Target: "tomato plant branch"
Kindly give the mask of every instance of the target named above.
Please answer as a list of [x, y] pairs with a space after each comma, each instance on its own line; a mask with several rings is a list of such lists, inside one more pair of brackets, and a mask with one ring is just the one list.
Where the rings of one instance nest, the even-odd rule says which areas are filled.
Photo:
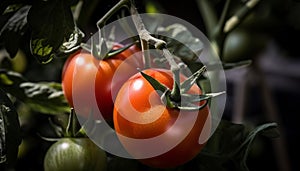
[[142, 51], [144, 62], [144, 67], [145, 69], [150, 68], [151, 68], [150, 57], [149, 50], [148, 52], [149, 46], [148, 42], [140, 38], [141, 45]]
[[134, 5], [131, 5], [130, 12], [132, 16], [132, 19], [135, 25], [139, 35], [141, 39], [145, 40], [146, 41], [150, 44], [154, 45], [155, 48], [160, 49], [166, 48], [166, 42], [160, 39], [158, 39], [150, 35], [150, 34], [143, 23], [141, 18], [137, 10]]
[[228, 14], [229, 8], [231, 1], [232, 0], [226, 0], [225, 4], [223, 8], [222, 13], [217, 25], [216, 26], [214, 30], [214, 32], [212, 36], [213, 40], [216, 42], [217, 46], [217, 50], [219, 57], [220, 55], [221, 61], [223, 58], [223, 51], [225, 39], [227, 34], [224, 32], [223, 31], [223, 30], [226, 20]]
[[223, 28], [226, 22], [226, 19], [228, 15], [230, 5], [231, 1], [232, 0], [226, 0], [222, 13], [220, 19], [218, 23], [218, 28]]
[[211, 2], [208, 0], [197, 0], [198, 7], [203, 18], [203, 20], [205, 24], [205, 26], [208, 36], [209, 37], [211, 38], [213, 34], [212, 32], [216, 26], [217, 24], [217, 17], [216, 12], [213, 8]]
[[171, 71], [173, 72], [174, 79], [173, 88], [171, 92], [171, 96], [172, 100], [176, 101], [180, 101], [180, 90], [179, 86], [180, 82], [180, 68], [176, 62], [175, 61], [172, 54], [170, 52], [167, 48], [164, 48], [163, 51], [163, 53], [165, 57], [169, 63], [171, 67]]
[[217, 25], [214, 33], [212, 36], [213, 40], [216, 44], [217, 45], [216, 49], [219, 56], [220, 56], [221, 60], [223, 59], [223, 53], [224, 43], [227, 35], [237, 27], [250, 12], [259, 4], [260, 0], [250, 0], [231, 17], [227, 20], [228, 11], [230, 6], [231, 0], [227, 0], [225, 4], [222, 12], [221, 17]]
[[117, 4], [110, 9], [99, 21], [98, 19], [97, 25], [98, 29], [101, 29], [106, 23], [106, 22], [109, 18], [123, 7], [125, 7], [129, 8], [129, 3], [130, 5], [131, 0], [120, 0]]
[[259, 3], [260, 2], [262, 1], [258, 0], [250, 0], [242, 7], [244, 8], [239, 9], [236, 13], [236, 14], [226, 21], [225, 26], [224, 25], [223, 31], [224, 33], [228, 33], [235, 29], [243, 20]]
[[77, 21], [81, 12], [83, 4], [84, 3], [83, 0], [82, 0], [78, 1], [78, 2], [73, 13], [74, 19]]
[[138, 32], [140, 39], [149, 43], [150, 44], [154, 45], [155, 48], [163, 51], [163, 54], [167, 60], [171, 67], [171, 71], [173, 72], [174, 80], [173, 88], [171, 94], [171, 98], [174, 98], [175, 101], [180, 100], [180, 88], [178, 88], [178, 86], [180, 83], [179, 74], [180, 76], [180, 68], [176, 62], [175, 61], [173, 56], [166, 46], [166, 42], [160, 39], [158, 39], [152, 36], [151, 35], [147, 29], [146, 29], [144, 24], [137, 10], [133, 4], [132, 3], [130, 10], [132, 17], [134, 23]]
[[[130, 8], [131, 16], [132, 14], [132, 19], [135, 25], [141, 40], [147, 42], [152, 45], [157, 49], [162, 50], [164, 56], [168, 62], [171, 67], [171, 70], [173, 74], [173, 87], [171, 91], [163, 91], [164, 89], [160, 88], [164, 86], [158, 84], [158, 82], [149, 76], [147, 76], [141, 72], [144, 77], [150, 82], [155, 89], [163, 92], [163, 95], [161, 97], [168, 107], [173, 108], [177, 108], [183, 110], [199, 110], [205, 107], [208, 103], [207, 99], [204, 104], [200, 105], [196, 105], [187, 101], [183, 102], [183, 107], [180, 103], [182, 102], [181, 97], [182, 96], [181, 92], [180, 75], [180, 68], [174, 59], [174, 57], [168, 49], [167, 50], [166, 42], [160, 39], [153, 37], [147, 30], [141, 18], [133, 4], [132, 4]], [[223, 94], [223, 92], [212, 95], [200, 95], [197, 99], [201, 101], [207, 98], [208, 99]], [[206, 67], [202, 67], [199, 71], [196, 78], [198, 78], [206, 69]], [[189, 79], [185, 84], [194, 84], [193, 79]]]

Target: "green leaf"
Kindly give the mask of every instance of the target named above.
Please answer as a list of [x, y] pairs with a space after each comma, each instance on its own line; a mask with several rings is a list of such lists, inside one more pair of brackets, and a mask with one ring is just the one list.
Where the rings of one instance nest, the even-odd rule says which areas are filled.
[[65, 99], [64, 94], [63, 95], [61, 84], [52, 82], [45, 82], [35, 83], [29, 82], [25, 82], [21, 84], [20, 83], [20, 87], [25, 92], [26, 98], [25, 102], [26, 102], [36, 111], [47, 114], [56, 114], [67, 113], [71, 110], [68, 104]]
[[176, 103], [172, 100], [170, 96], [171, 96], [171, 90], [167, 87], [154, 78], [149, 75], [148, 75], [141, 71], [141, 75], [147, 80], [156, 91], [160, 97], [162, 102], [167, 106], [167, 107], [172, 108], [178, 107], [177, 103]]
[[7, 6], [7, 7], [3, 13], [4, 14], [10, 13], [14, 12], [18, 10], [22, 7], [23, 7], [23, 4], [14, 4]]
[[[252, 65], [252, 60], [243, 60], [245, 61], [241, 61], [232, 63], [222, 63], [222, 65], [225, 70], [238, 68], [239, 67], [246, 67], [250, 65], [251, 63]], [[206, 66], [211, 70], [221, 69], [220, 68], [220, 63], [218, 62], [210, 62], [212, 63], [208, 63]]]
[[81, 127], [81, 126], [76, 116], [75, 110], [73, 109], [72, 108], [70, 115], [69, 113], [68, 124], [66, 128], [65, 133], [66, 134], [65, 137], [77, 137], [76, 134], [77, 136], [80, 131]]
[[188, 102], [188, 103], [193, 102], [198, 102], [211, 99], [212, 98], [225, 94], [225, 91], [221, 92], [215, 93], [213, 93], [199, 94], [201, 95], [195, 94], [183, 94], [181, 95], [183, 103]]
[[103, 45], [102, 49], [101, 47], [103, 55], [102, 53], [101, 55], [100, 48], [95, 39], [96, 38], [91, 38], [91, 43], [89, 44], [85, 43], [81, 43], [80, 46], [83, 49], [89, 52], [96, 58], [99, 60], [107, 59], [117, 55], [128, 49], [132, 46], [139, 42], [133, 42], [123, 46], [117, 49], [112, 49], [115, 42], [107, 41], [106, 42], [103, 38], [102, 41], [102, 47]]
[[247, 171], [248, 169], [246, 164], [246, 160], [248, 156], [249, 150], [250, 150], [255, 138], [259, 135], [270, 137], [276, 137], [277, 133], [277, 123], [269, 123], [258, 126], [252, 130], [246, 126], [241, 124], [235, 124], [224, 120], [223, 119], [215, 132], [212, 137], [211, 137], [202, 151], [197, 157], [197, 161], [202, 164], [198, 167], [205, 168], [208, 170], [243, 170]]
[[200, 77], [201, 76], [203, 75], [206, 70], [206, 66], [202, 66], [204, 67], [201, 67], [198, 71], [194, 73], [183, 82], [182, 81], [180, 88], [181, 86], [181, 93], [186, 93], [196, 82]]
[[3, 39], [4, 44], [7, 51], [11, 57], [14, 57], [15, 56], [17, 52], [19, 47], [19, 43], [23, 34], [27, 31], [28, 27], [27, 22], [27, 15], [29, 11], [31, 6], [26, 5], [17, 10], [8, 20], [5, 24], [0, 31], [0, 38]]
[[[275, 134], [277, 134], [276, 138], [277, 137], [279, 136], [278, 131], [274, 128], [278, 127], [276, 123], [266, 123], [268, 124], [264, 124], [257, 127], [249, 133], [247, 137], [237, 150], [232, 153], [232, 154], [236, 159], [241, 161], [240, 166], [242, 168], [244, 168], [244, 170], [248, 170], [246, 163], [247, 158], [252, 145], [256, 136], [260, 134], [265, 136], [269, 136], [274, 137], [274, 135]], [[264, 134], [261, 134], [262, 132]]]
[[[181, 94], [181, 102], [179, 105], [178, 102], [175, 106], [180, 109], [183, 110], [200, 110], [204, 108], [208, 103], [209, 102], [208, 100], [215, 97], [219, 96], [223, 94], [225, 94], [225, 90], [224, 92], [213, 93], [201, 94], [202, 95], [194, 94]], [[200, 105], [195, 105], [195, 102], [202, 102], [200, 101], [204, 101], [204, 103]]]
[[188, 63], [193, 62], [197, 60], [204, 47], [203, 42], [198, 38], [194, 37], [190, 31], [183, 25], [176, 23], [177, 24], [173, 24], [166, 27], [159, 27], [156, 32], [159, 37], [166, 41], [169, 50], [176, 56], [180, 57], [183, 61]]
[[27, 28], [27, 15], [31, 7], [32, 6], [26, 5], [17, 10], [14, 14], [7, 22], [2, 28], [0, 32], [0, 36], [1, 35], [6, 31], [12, 31], [21, 34], [21, 35], [24, 34], [24, 33]]
[[0, 7], [0, 13], [1, 15], [7, 13], [11, 11], [15, 11], [12, 8], [16, 9], [14, 8], [20, 4], [25, 3], [27, 2], [24, 2], [28, 0], [1, 0]]
[[0, 70], [0, 86], [7, 92], [14, 96], [28, 105], [35, 111], [46, 114], [53, 114], [53, 115], [65, 113], [70, 113], [70, 107], [67, 102], [64, 96], [61, 85], [60, 83], [50, 82], [42, 82], [34, 83], [28, 81], [18, 73], [4, 70]]
[[[124, 170], [125, 167], [128, 170], [133, 171], [137, 171], [142, 170], [139, 168], [140, 164], [137, 160], [131, 159], [122, 158], [118, 157], [115, 157], [111, 158], [108, 162], [108, 169], [106, 170], [113, 171], [117, 171]], [[151, 168], [148, 168], [146, 169], [150, 171]]]
[[241, 61], [233, 63], [223, 63], [223, 68], [226, 69], [231, 69], [239, 67], [245, 67], [250, 65], [251, 63], [252, 65], [252, 60], [243, 60], [245, 61]]
[[214, 8], [213, 4], [211, 0], [198, 0], [196, 1], [200, 12], [203, 19], [205, 28], [207, 31], [208, 36], [211, 38], [213, 33], [212, 33], [216, 27], [218, 22], [217, 12]]
[[15, 108], [10, 100], [7, 96], [5, 92], [0, 89], [0, 166], [4, 163], [9, 167], [7, 168], [11, 168], [14, 166], [17, 159], [18, 147], [20, 145], [21, 141], [21, 137], [20, 124], [18, 119], [18, 115]]
[[65, 56], [64, 53], [68, 53], [78, 48], [82, 37], [84, 36], [83, 34], [75, 25], [71, 9], [68, 1], [56, 0], [52, 0], [50, 1], [35, 1], [32, 6], [27, 17], [32, 33], [31, 41], [30, 42], [31, 52], [37, 59], [41, 63], [48, 63], [55, 57]]
[[208, 105], [208, 101], [205, 101], [204, 104], [198, 105], [196, 105], [192, 103], [183, 103], [185, 104], [181, 106], [177, 105], [176, 107], [181, 110], [188, 110], [190, 111], [195, 110], [193, 111], [197, 110], [198, 111], [202, 109]]
[[167, 91], [169, 91], [169, 89], [158, 81], [152, 77], [148, 75], [141, 71], [140, 74], [141, 72], [141, 74], [151, 85], [158, 93], [158, 94], [165, 93]]
[[130, 43], [126, 45], [123, 47], [119, 48], [115, 50], [114, 50], [110, 48], [109, 47], [110, 50], [108, 54], [107, 53], [107, 58], [109, 58], [123, 52], [124, 51], [128, 49], [134, 45], [138, 43], [137, 42], [134, 42]]

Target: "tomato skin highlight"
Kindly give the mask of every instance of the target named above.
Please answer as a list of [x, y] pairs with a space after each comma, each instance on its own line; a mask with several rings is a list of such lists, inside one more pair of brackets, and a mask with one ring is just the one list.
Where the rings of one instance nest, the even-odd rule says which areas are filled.
[[[165, 143], [172, 143], [178, 138], [183, 137], [181, 141], [170, 150], [162, 154], [152, 157], [144, 159], [139, 159], [139, 161], [149, 166], [157, 168], [173, 168], [189, 161], [195, 157], [201, 150], [204, 147], [205, 143], [199, 144], [198, 141], [201, 134], [209, 135], [210, 131], [210, 116], [208, 106], [198, 111], [186, 111], [167, 108], [161, 101], [159, 96], [150, 84], [139, 73], [133, 76], [123, 85], [118, 94], [115, 102], [114, 115], [114, 125], [120, 141], [128, 152], [134, 157], [136, 153], [143, 153], [139, 151], [135, 151], [135, 145], [125, 140], [122, 136], [138, 139], [147, 139], [155, 137], [165, 133], [168, 139], [164, 141], [158, 142], [152, 146], [159, 146]], [[151, 76], [166, 86], [171, 89], [173, 85], [173, 80], [171, 71], [163, 69], [148, 69], [143, 71], [145, 73]], [[192, 94], [201, 93], [200, 87], [194, 85], [189, 92]], [[191, 131], [185, 134], [186, 129], [184, 125], [190, 125], [193, 121], [195, 126], [191, 126]], [[183, 124], [178, 126], [174, 126], [176, 121], [180, 115], [182, 115], [181, 119]], [[186, 79], [182, 74], [181, 76], [181, 81]], [[192, 118], [192, 114], [196, 114], [196, 118]], [[204, 123], [208, 120], [209, 124]], [[148, 149], [152, 147], [144, 147]], [[131, 111], [130, 107], [134, 108]]]
[[[120, 87], [129, 77], [138, 72], [136, 69], [142, 67], [142, 57], [135, 55], [133, 58], [132, 56], [138, 49], [135, 47], [131, 47], [116, 55], [104, 60], [98, 60], [88, 53], [80, 51], [69, 57], [65, 63], [62, 74], [62, 85], [65, 96], [70, 105], [75, 108], [76, 113], [85, 118], [89, 117], [91, 111], [100, 111], [104, 119], [108, 121], [112, 120], [113, 112], [113, 100]], [[122, 64], [122, 69], [127, 71], [114, 77], [114, 74], [121, 64]], [[124, 46], [120, 44], [115, 44], [113, 49], [117, 49]], [[95, 119], [100, 119], [101, 117], [94, 115]], [[76, 98], [76, 104], [74, 104], [74, 98]], [[96, 98], [97, 104], [94, 104], [94, 102]], [[112, 82], [113, 77], [116, 79]], [[124, 63], [128, 63], [126, 66]]]
[[62, 138], [51, 146], [48, 150], [45, 156], [44, 161], [44, 170], [47, 171], [88, 171], [86, 170], [93, 171], [102, 171], [106, 170], [106, 166], [107, 162], [106, 153], [96, 145], [88, 138]]

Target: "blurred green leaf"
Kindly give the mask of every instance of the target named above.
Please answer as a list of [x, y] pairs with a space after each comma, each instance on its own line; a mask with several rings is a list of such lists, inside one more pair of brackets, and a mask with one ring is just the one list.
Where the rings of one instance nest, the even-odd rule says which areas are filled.
[[35, 111], [46, 114], [53, 114], [53, 115], [65, 113], [70, 113], [70, 107], [67, 102], [64, 96], [61, 85], [60, 83], [50, 82], [41, 82], [35, 83], [27, 81], [24, 77], [18, 73], [4, 70], [0, 70], [0, 86], [7, 92], [14, 96], [28, 105]]
[[41, 63], [47, 63], [57, 56], [59, 57], [67, 55], [63, 53], [70, 53], [75, 49], [79, 47], [78, 45], [84, 35], [75, 25], [72, 13], [70, 6], [71, 5], [68, 1], [54, 0], [49, 1], [35, 1], [30, 10], [27, 18], [29, 24], [32, 31], [32, 35], [30, 43], [31, 48], [31, 52], [37, 59]]
[[138, 164], [137, 160], [132, 159], [128, 159], [116, 157], [114, 157], [110, 159], [108, 163], [108, 169], [106, 170], [113, 171], [117, 171], [124, 170], [125, 167], [128, 170], [132, 171], [136, 171], [140, 170], [139, 167], [139, 162]]
[[[0, 7], [0, 14], [2, 14], [14, 11], [18, 8], [15, 7], [18, 7], [20, 3], [21, 4], [26, 2], [24, 1], [28, 2], [28, 0], [1, 0]], [[13, 10], [14, 8], [15, 10]]]
[[26, 29], [27, 21], [27, 15], [29, 11], [31, 6], [27, 5], [18, 9], [14, 14], [8, 21], [1, 29], [0, 35], [1, 35], [6, 31], [12, 31], [16, 32], [20, 34], [24, 34], [24, 30]]
[[217, 62], [211, 62], [206, 65], [210, 70], [213, 70], [220, 69], [220, 64], [222, 64], [223, 68], [224, 69], [226, 70], [230, 69], [234, 69], [240, 67], [246, 67], [252, 64], [252, 60], [242, 60], [244, 61], [234, 62], [221, 62], [223, 63]]
[[23, 7], [23, 4], [14, 4], [10, 5], [7, 7], [3, 13], [4, 14], [5, 14], [17, 11], [18, 10]]
[[218, 127], [216, 131], [213, 135], [209, 140], [207, 144], [203, 150], [197, 158], [200, 164], [199, 168], [209, 170], [228, 170], [248, 171], [248, 168], [246, 164], [246, 160], [249, 152], [254, 141], [257, 136], [260, 135], [274, 138], [279, 136], [277, 129], [276, 130], [277, 124], [275, 123], [268, 123], [261, 125], [257, 127], [252, 130], [244, 125], [231, 123], [223, 120]]
[[204, 47], [203, 42], [198, 38], [194, 37], [190, 31], [183, 25], [178, 23], [176, 23], [165, 27], [158, 27], [156, 32], [159, 37], [167, 42], [168, 49], [176, 56], [180, 57], [184, 62], [190, 63], [195, 62], [202, 51]]
[[7, 96], [5, 92], [0, 89], [0, 167], [3, 163], [4, 164], [8, 167], [6, 168], [11, 168], [14, 166], [17, 159], [18, 147], [20, 145], [21, 141], [21, 137], [20, 124], [18, 119], [18, 115], [15, 108], [10, 100]]
[[2, 28], [1, 27], [0, 34], [0, 38], [4, 43], [6, 49], [10, 56], [13, 57], [15, 56], [19, 48], [19, 43], [23, 34], [26, 32], [28, 27], [27, 22], [27, 15], [29, 11], [31, 6], [26, 5], [17, 10], [8, 20]]
[[47, 114], [55, 114], [68, 113], [70, 110], [70, 108], [66, 101], [63, 93], [62, 90], [61, 84], [52, 82], [44, 82], [37, 83], [25, 82], [21, 84], [20, 83], [20, 88], [23, 89], [27, 99], [28, 99], [27, 103], [36, 111]]

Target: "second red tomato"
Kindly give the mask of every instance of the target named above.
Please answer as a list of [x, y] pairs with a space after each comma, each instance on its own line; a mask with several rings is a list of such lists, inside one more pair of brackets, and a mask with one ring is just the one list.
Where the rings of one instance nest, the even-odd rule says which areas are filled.
[[[98, 60], [89, 53], [83, 52], [77, 52], [67, 60], [64, 66], [62, 74], [62, 84], [64, 93], [66, 98], [72, 107], [74, 107], [77, 114], [87, 118], [92, 114], [98, 115], [99, 110], [105, 120], [111, 120], [113, 113], [113, 103], [115, 95], [121, 86], [129, 77], [138, 72], [137, 69], [142, 67], [142, 58], [136, 55], [133, 57], [131, 56], [138, 51], [134, 44], [134, 46], [116, 55], [104, 60]], [[115, 44], [113, 50], [124, 47], [119, 44]], [[95, 118], [99, 118], [99, 116], [94, 116]], [[123, 71], [119, 71], [116, 73], [118, 69]], [[119, 68], [120, 64], [122, 67]]]

